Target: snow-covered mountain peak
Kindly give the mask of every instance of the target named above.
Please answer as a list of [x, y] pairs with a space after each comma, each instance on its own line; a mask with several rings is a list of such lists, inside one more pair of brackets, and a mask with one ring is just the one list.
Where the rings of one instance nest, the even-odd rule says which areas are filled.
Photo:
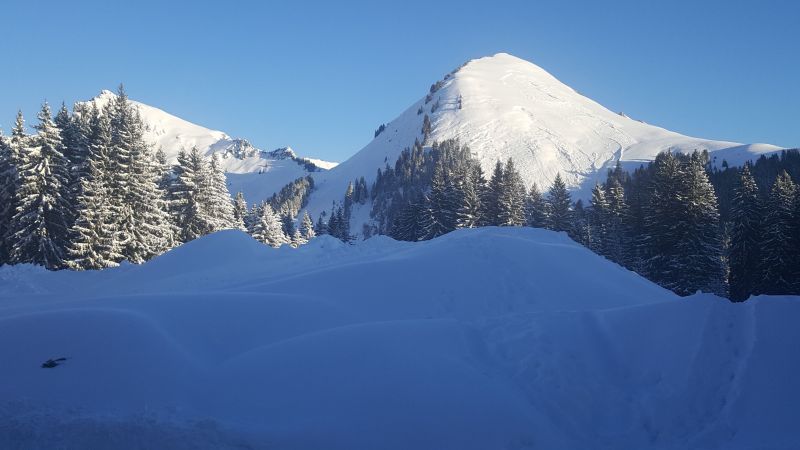
[[[138, 110], [147, 128], [145, 138], [153, 144], [155, 148], [161, 148], [167, 156], [168, 161], [175, 164], [179, 151], [195, 148], [208, 157], [216, 153], [228, 175], [230, 189], [232, 193], [242, 190], [249, 202], [260, 201], [270, 196], [288, 183], [309, 173], [323, 171], [335, 167], [337, 163], [298, 156], [292, 148], [286, 147], [271, 151], [265, 151], [258, 148], [245, 139], [232, 137], [224, 132], [204, 127], [182, 119], [157, 108], [134, 100], [129, 100]], [[102, 108], [115, 98], [117, 94], [108, 90], [102, 90], [99, 95], [88, 102]]]
[[432, 131], [425, 145], [454, 137], [468, 145], [486, 173], [490, 173], [495, 163], [512, 157], [527, 186], [537, 183], [543, 190], [551, 185], [557, 174], [561, 175], [576, 197], [587, 198], [595, 182], [604, 180], [607, 171], [621, 161], [624, 167], [631, 169], [652, 160], [662, 151], [679, 151], [708, 150], [715, 164], [739, 165], [764, 153], [780, 150], [777, 146], [765, 144], [743, 144], [690, 137], [639, 121], [608, 109], [577, 92], [537, 65], [506, 53], [471, 60], [434, 83], [426, 94], [395, 119], [383, 125], [373, 140], [360, 151], [328, 173], [316, 175], [318, 190], [310, 205], [311, 212], [316, 214], [330, 205], [332, 200], [339, 200], [349, 182], [361, 176], [372, 182], [378, 169], [395, 163], [403, 149], [423, 140], [423, 124], [426, 116], [430, 119]]

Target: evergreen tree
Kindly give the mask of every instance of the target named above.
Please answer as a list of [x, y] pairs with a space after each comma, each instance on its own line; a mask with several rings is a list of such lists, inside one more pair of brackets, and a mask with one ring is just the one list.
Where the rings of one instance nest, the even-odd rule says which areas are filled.
[[758, 188], [750, 170], [750, 164], [745, 164], [741, 171], [738, 183], [735, 188], [730, 211], [731, 230], [730, 234], [729, 273], [730, 299], [736, 301], [742, 301], [746, 299], [752, 294], [758, 293], [758, 286], [760, 282], [760, 270], [761, 224], [763, 213]]
[[728, 294], [725, 284], [725, 269], [722, 251], [722, 244], [716, 195], [705, 171], [706, 161], [705, 156], [695, 152], [688, 160], [681, 186], [683, 190], [681, 197], [683, 209], [677, 213], [684, 216], [681, 226], [686, 232], [679, 244], [678, 252], [681, 256], [683, 269], [681, 275], [679, 293], [689, 294], [698, 290], [724, 296]]
[[456, 214], [459, 204], [457, 197], [457, 193], [452, 181], [448, 175], [444, 166], [444, 162], [440, 159], [437, 163], [435, 168], [431, 186], [430, 199], [431, 216], [432, 220], [426, 228], [425, 239], [431, 239], [445, 234], [455, 229], [456, 223]]
[[107, 189], [103, 181], [103, 172], [108, 162], [108, 154], [90, 153], [87, 163], [87, 174], [80, 182], [80, 191], [76, 200], [76, 219], [71, 229], [71, 238], [67, 253], [69, 258], [66, 265], [73, 270], [82, 270], [101, 269], [115, 266], [124, 258], [115, 240], [115, 233], [108, 203], [109, 199]]
[[526, 190], [521, 176], [516, 169], [512, 159], [509, 158], [503, 171], [500, 195], [498, 195], [498, 225], [503, 226], [522, 226], [525, 222], [525, 208]]
[[276, 248], [284, 244], [289, 243], [289, 239], [285, 235], [283, 231], [280, 217], [274, 211], [269, 203], [265, 203], [261, 209], [261, 215], [258, 220], [254, 225], [251, 234], [258, 241]]
[[500, 224], [499, 219], [500, 210], [499, 208], [500, 198], [503, 194], [505, 173], [502, 162], [497, 161], [491, 177], [488, 184], [483, 201], [484, 206], [483, 215], [483, 220], [482, 224], [485, 226], [496, 226]]
[[589, 216], [590, 236], [588, 243], [588, 247], [600, 255], [607, 256], [608, 254], [607, 246], [608, 242], [608, 231], [606, 227], [608, 223], [609, 207], [604, 188], [598, 182], [592, 190], [591, 205], [591, 212]]
[[21, 158], [29, 138], [25, 133], [23, 113], [18, 112], [16, 122], [10, 138], [6, 139], [0, 135], [0, 265], [8, 263], [13, 240], [11, 235], [12, 231], [12, 221], [17, 209], [17, 195], [20, 185], [19, 167], [21, 166]]
[[233, 207], [233, 215], [235, 227], [241, 230], [247, 230], [245, 222], [247, 216], [248, 210], [246, 201], [242, 192], [237, 192], [234, 202]]
[[459, 204], [456, 211], [455, 228], [474, 228], [479, 226], [481, 222], [483, 204], [482, 199], [485, 183], [480, 165], [475, 164], [473, 165], [467, 165], [462, 172], [458, 176], [458, 183], [459, 193], [458, 198]]
[[798, 237], [793, 236], [795, 216], [795, 206], [797, 194], [797, 187], [785, 170], [777, 178], [771, 190], [767, 204], [766, 215], [764, 221], [764, 235], [762, 249], [762, 281], [760, 293], [771, 295], [783, 295], [797, 292], [797, 281], [793, 272], [794, 257], [795, 259], [793, 240]]
[[354, 186], [352, 182], [350, 182], [346, 190], [344, 198], [344, 206], [343, 213], [345, 217], [349, 220], [352, 215], [352, 208], [354, 201]]
[[213, 223], [207, 213], [207, 208], [209, 201], [207, 186], [207, 173], [206, 164], [196, 147], [187, 154], [179, 156], [179, 166], [178, 175], [174, 181], [170, 190], [170, 200], [175, 216], [175, 222], [181, 233], [180, 238], [182, 242], [188, 242], [209, 233], [213, 230]]
[[231, 200], [230, 192], [227, 187], [227, 181], [225, 173], [220, 164], [217, 154], [215, 152], [212, 157], [208, 167], [209, 171], [208, 176], [208, 191], [209, 203], [208, 207], [212, 225], [212, 232], [227, 229], [231, 229], [237, 227], [234, 211], [234, 206]]
[[64, 156], [60, 132], [53, 121], [49, 105], [45, 102], [38, 116], [40, 122], [36, 127], [38, 134], [31, 139], [30, 146], [23, 147], [18, 169], [20, 177], [20, 184], [16, 197], [17, 209], [12, 221], [10, 233], [12, 244], [10, 251], [10, 260], [15, 263], [30, 263], [42, 265], [50, 269], [58, 269], [64, 266], [64, 251], [67, 241], [69, 204], [64, 196], [68, 186], [68, 164]]
[[301, 238], [307, 242], [314, 238], [316, 234], [315, 233], [313, 221], [307, 211], [304, 211], [300, 224], [299, 231]]
[[681, 295], [689, 295], [698, 290], [725, 295], [724, 272], [716, 195], [705, 172], [705, 164], [700, 154], [694, 154], [683, 163], [678, 157], [669, 152], [664, 152], [656, 157], [652, 182], [652, 191], [646, 213], [646, 227], [647, 259], [645, 263], [646, 274], [649, 279]]
[[688, 268], [681, 266], [677, 252], [683, 232], [678, 216], [683, 205], [679, 185], [683, 177], [681, 164], [677, 157], [670, 152], [663, 152], [657, 156], [653, 164], [649, 200], [643, 212], [644, 221], [643, 240], [644, 273], [646, 277], [660, 285], [677, 292], [680, 288], [681, 273]]
[[572, 209], [573, 213], [572, 228], [568, 233], [572, 239], [581, 244], [588, 247], [591, 241], [591, 237], [588, 214], [583, 205], [583, 201], [579, 198], [574, 204]]
[[314, 233], [318, 236], [329, 234], [328, 230], [328, 226], [324, 219], [324, 212], [319, 216], [314, 228]]
[[526, 225], [530, 227], [543, 228], [547, 225], [547, 205], [544, 197], [535, 182], [531, 187], [531, 188], [525, 202]]
[[560, 174], [557, 175], [549, 191], [548, 200], [548, 209], [549, 213], [548, 222], [548, 229], [556, 231], [569, 231], [571, 227], [572, 216], [571, 211], [571, 197]]
[[[114, 132], [113, 126], [115, 118], [112, 117], [112, 145], [116, 134], [118, 141], [125, 138], [126, 170], [122, 177], [125, 181], [125, 190], [122, 196], [126, 210], [122, 216], [123, 221], [119, 229], [126, 238], [122, 253], [128, 261], [138, 264], [164, 252], [175, 245], [175, 238], [171, 227], [165, 193], [157, 187], [162, 175], [159, 167], [154, 159], [151, 147], [144, 139], [144, 125], [138, 112], [131, 104], [127, 103], [124, 107], [129, 109], [122, 118], [116, 118], [116, 125], [122, 128]], [[121, 91], [118, 100], [125, 94]]]
[[627, 223], [628, 219], [628, 208], [625, 200], [625, 196], [623, 187], [619, 181], [620, 176], [618, 175], [610, 178], [606, 184], [606, 194], [607, 206], [604, 217], [605, 221], [603, 238], [605, 239], [603, 246], [606, 256], [611, 260], [623, 266], [627, 265], [628, 261], [628, 249], [627, 245], [628, 239]]

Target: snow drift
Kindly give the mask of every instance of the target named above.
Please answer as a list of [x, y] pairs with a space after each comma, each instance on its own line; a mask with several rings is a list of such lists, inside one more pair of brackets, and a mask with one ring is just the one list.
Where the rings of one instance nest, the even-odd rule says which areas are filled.
[[[378, 237], [350, 246], [324, 236], [299, 249], [271, 249], [236, 231], [221, 232], [189, 243], [140, 266], [129, 265], [100, 272], [49, 272], [28, 266], [0, 267], [0, 358], [3, 363], [0, 403], [0, 446], [79, 448], [113, 444], [114, 448], [279, 448], [286, 449], [457, 448], [461, 449], [588, 448], [790, 448], [798, 443], [794, 407], [800, 400], [798, 350], [800, 331], [796, 326], [800, 305], [795, 298], [761, 298], [737, 305], [703, 293], [683, 299], [594, 254], [560, 234], [542, 230], [485, 228], [459, 231], [428, 242], [406, 243]], [[39, 367], [44, 360], [62, 356], [70, 359], [52, 370]]]

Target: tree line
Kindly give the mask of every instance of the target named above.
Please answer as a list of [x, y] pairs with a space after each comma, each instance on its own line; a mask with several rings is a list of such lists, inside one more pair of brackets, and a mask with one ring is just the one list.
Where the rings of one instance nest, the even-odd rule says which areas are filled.
[[267, 207], [259, 206], [249, 210], [241, 193], [232, 201], [227, 186], [225, 174], [217, 155], [207, 158], [195, 148], [178, 153], [177, 164], [169, 164], [163, 149], [154, 150], [145, 137], [146, 125], [121, 86], [117, 95], [101, 108], [95, 103], [77, 103], [71, 113], [63, 104], [54, 117], [47, 102], [42, 106], [33, 135], [27, 133], [23, 114], [19, 112], [9, 137], [0, 135], [0, 265], [26, 263], [41, 265], [49, 269], [101, 269], [115, 266], [124, 260], [136, 263], [144, 262], [180, 244], [219, 230], [236, 228], [249, 231], [258, 240], [273, 245], [288, 243], [298, 246], [314, 236], [309, 217], [304, 217], [299, 231], [287, 230], [313, 187], [311, 177], [297, 180], [270, 200]]
[[[513, 160], [497, 162], [488, 180], [468, 148], [453, 140], [435, 143], [427, 150], [417, 141], [412, 148], [403, 151], [394, 166], [379, 169], [371, 191], [373, 224], [364, 234], [387, 234], [398, 240], [417, 241], [430, 239], [457, 229], [484, 226], [529, 226], [567, 232], [572, 238], [598, 253], [681, 295], [689, 295], [699, 290], [743, 300], [753, 294], [797, 294], [800, 290], [800, 221], [800, 192], [786, 169], [800, 168], [797, 151], [789, 151], [736, 168], [713, 169], [706, 151], [687, 154], [663, 152], [653, 161], [628, 174], [619, 164], [609, 172], [606, 181], [595, 185], [588, 205], [581, 200], [573, 201], [560, 173], [545, 194], [535, 184], [527, 191]], [[719, 192], [724, 194], [723, 201], [730, 209], [723, 220], [720, 215]], [[754, 166], [763, 186], [769, 186], [766, 193], [753, 176]], [[721, 180], [734, 180], [727, 190]]]

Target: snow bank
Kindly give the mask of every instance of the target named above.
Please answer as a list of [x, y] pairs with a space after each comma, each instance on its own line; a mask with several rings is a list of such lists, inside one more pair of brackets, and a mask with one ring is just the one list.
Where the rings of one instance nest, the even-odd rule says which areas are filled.
[[[791, 448], [800, 438], [794, 425], [794, 407], [800, 400], [797, 319], [800, 307], [796, 298], [757, 298], [741, 305], [703, 294], [683, 299], [584, 249], [562, 234], [532, 229], [487, 228], [459, 231], [429, 242], [409, 243], [378, 237], [350, 246], [324, 236], [299, 249], [269, 249], [237, 231], [225, 231], [191, 242], [146, 264], [90, 273], [48, 272], [25, 266], [0, 268], [0, 280], [15, 280], [0, 287], [0, 358], [3, 363], [0, 391], [0, 447], [233, 448], [340, 449], [407, 448]], [[49, 370], [39, 367], [46, 359], [67, 356], [65, 364]]]

